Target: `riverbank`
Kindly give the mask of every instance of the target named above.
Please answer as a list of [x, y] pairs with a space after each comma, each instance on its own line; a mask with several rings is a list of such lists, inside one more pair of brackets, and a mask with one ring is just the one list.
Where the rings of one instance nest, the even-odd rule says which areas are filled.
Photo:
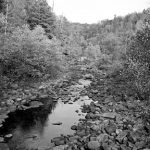
[[[60, 136], [53, 138], [50, 143], [52, 142], [52, 145], [46, 149], [43, 148], [42, 150], [80, 150], [84, 150], [88, 149], [95, 150], [101, 149], [102, 150], [147, 150], [150, 148], [150, 138], [149, 134], [150, 130], [149, 125], [149, 113], [146, 119], [146, 111], [150, 108], [144, 101], [137, 100], [133, 97], [127, 97], [125, 98], [117, 93], [121, 91], [114, 92], [117, 88], [113, 89], [113, 85], [108, 77], [106, 72], [102, 71], [96, 72], [86, 68], [88, 67], [83, 66], [73, 71], [72, 75], [56, 83], [53, 87], [53, 94], [50, 95], [55, 102], [60, 101], [72, 105], [82, 97], [84, 97], [84, 100], [91, 102], [88, 104], [82, 105], [81, 111], [76, 109], [76, 113], [79, 114], [85, 113], [85, 117], [80, 117], [78, 124], [73, 125], [70, 127], [74, 134], [70, 135], [63, 134]], [[53, 122], [56, 124], [61, 126], [64, 122]], [[47, 83], [45, 87], [49, 87], [49, 83]], [[36, 141], [36, 138], [31, 139]]]

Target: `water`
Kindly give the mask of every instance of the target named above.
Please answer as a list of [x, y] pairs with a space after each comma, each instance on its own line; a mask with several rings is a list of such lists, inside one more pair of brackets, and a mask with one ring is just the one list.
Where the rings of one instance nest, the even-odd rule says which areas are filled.
[[[37, 148], [42, 150], [48, 148], [52, 145], [51, 140], [52, 138], [60, 136], [61, 134], [66, 135], [72, 134], [75, 132], [70, 128], [73, 124], [77, 124], [80, 118], [84, 118], [85, 114], [81, 112], [81, 106], [85, 104], [90, 104], [91, 100], [90, 100], [86, 97], [81, 97], [80, 99], [72, 104], [65, 104], [61, 101], [56, 102], [58, 103], [53, 103], [48, 106], [43, 106], [39, 108], [36, 108], [24, 111], [18, 111], [14, 113], [10, 114], [9, 118], [7, 119], [1, 132], [1, 135], [3, 130], [4, 134], [9, 133], [13, 134], [13, 137], [8, 143], [10, 150], [16, 150], [17, 148], [22, 149], [28, 149]], [[53, 123], [57, 123], [55, 122], [62, 122], [62, 125], [53, 125]], [[79, 112], [77, 113], [74, 111], [78, 110]]]

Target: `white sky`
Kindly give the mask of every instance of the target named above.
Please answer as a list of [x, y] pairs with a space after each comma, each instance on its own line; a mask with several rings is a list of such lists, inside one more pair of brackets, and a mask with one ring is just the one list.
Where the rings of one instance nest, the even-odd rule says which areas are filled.
[[[111, 19], [115, 16], [113, 15], [119, 16], [123, 16], [129, 13], [135, 12], [140, 12], [149, 7], [150, 7], [150, 0], [54, 0], [54, 11], [56, 14], [57, 15], [61, 15], [65, 16], [68, 20], [72, 22], [89, 23], [96, 23], [101, 20], [107, 19]], [[47, 0], [50, 5], [51, 6], [52, 6], [53, 0]]]

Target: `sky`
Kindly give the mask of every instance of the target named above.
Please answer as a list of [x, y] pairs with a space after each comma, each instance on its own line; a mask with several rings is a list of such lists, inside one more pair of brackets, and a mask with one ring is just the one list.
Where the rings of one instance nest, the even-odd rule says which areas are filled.
[[87, 23], [96, 23], [102, 20], [109, 19], [113, 19], [114, 17], [114, 15], [119, 16], [124, 16], [128, 14], [128, 13], [137, 12], [142, 12], [144, 8], [145, 9], [149, 7], [150, 7], [150, 0], [51, 0], [47, 0], [50, 6], [52, 6], [53, 2], [54, 1], [54, 11], [56, 15], [61, 15], [65, 16], [68, 20], [72, 22]]

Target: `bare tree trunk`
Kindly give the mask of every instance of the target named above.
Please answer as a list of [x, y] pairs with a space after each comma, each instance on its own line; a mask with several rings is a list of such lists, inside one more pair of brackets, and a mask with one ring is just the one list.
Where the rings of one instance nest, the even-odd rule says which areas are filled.
[[8, 20], [7, 22], [8, 18], [8, 0], [6, 2], [6, 13], [5, 20], [6, 18], [5, 25], [5, 37], [7, 33], [7, 28]]

